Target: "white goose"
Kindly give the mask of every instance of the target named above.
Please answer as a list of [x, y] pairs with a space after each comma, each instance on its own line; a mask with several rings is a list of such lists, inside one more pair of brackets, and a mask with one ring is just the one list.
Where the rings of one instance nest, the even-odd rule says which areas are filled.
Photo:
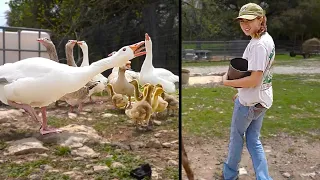
[[[74, 92], [64, 95], [60, 100], [63, 100], [67, 102], [70, 106], [70, 112], [73, 112], [73, 107], [77, 105], [78, 105], [78, 112], [80, 113], [82, 110], [82, 105], [83, 103], [87, 98], [90, 93], [94, 87], [98, 85], [100, 83], [97, 81], [89, 81], [85, 86]], [[65, 46], [65, 51], [67, 60], [67, 64], [70, 66], [77, 67], [77, 66], [74, 60], [73, 51], [74, 45], [78, 42], [75, 40], [69, 40], [67, 44]]]
[[[3, 103], [17, 108], [21, 108], [27, 111], [32, 116], [33, 120], [41, 122], [40, 134], [44, 134], [56, 132], [61, 132], [61, 130], [53, 128], [49, 128], [47, 124], [46, 111], [46, 106], [62, 97], [66, 94], [76, 91], [82, 87], [96, 75], [108, 69], [118, 66], [122, 66], [130, 60], [138, 56], [144, 55], [146, 53], [141, 51], [141, 47], [144, 43], [144, 41], [132, 45], [123, 47], [114, 55], [100, 60], [93, 63], [89, 66], [81, 67], [72, 67], [65, 64], [61, 64], [46, 58], [38, 57], [29, 58], [13, 63], [8, 63], [0, 66], [0, 99]], [[42, 123], [39, 116], [37, 116], [33, 107], [40, 107], [42, 114]]]
[[[139, 79], [139, 72], [137, 72], [127, 69], [125, 72], [125, 76], [128, 82], [130, 82], [134, 79]], [[116, 82], [118, 77], [119, 67], [114, 67], [112, 70], [111, 74], [108, 77], [109, 83], [113, 84], [114, 83]], [[115, 51], [111, 53], [107, 56], [111, 56], [116, 53], [115, 52]]]
[[[56, 50], [54, 43], [52, 41], [46, 37], [42, 38], [37, 39], [38, 42], [43, 45], [46, 49], [50, 59], [54, 61], [59, 62], [58, 56]], [[62, 100], [58, 100], [55, 102], [55, 106], [58, 107], [59, 105], [59, 101], [60, 101]]]
[[46, 49], [50, 59], [54, 61], [59, 62], [58, 56], [56, 50], [54, 43], [49, 39], [47, 37], [41, 38], [40, 38], [36, 40], [40, 43], [44, 46], [45, 46]]
[[[91, 90], [89, 96], [91, 100], [91, 95], [94, 93], [98, 93], [98, 92], [102, 93], [106, 88], [108, 83], [108, 79], [100, 73], [93, 77], [92, 81], [100, 81], [100, 83]], [[80, 47], [82, 49], [83, 55], [83, 60], [80, 67], [89, 66], [88, 48], [88, 46], [85, 41], [78, 41], [77, 43]]]
[[152, 64], [152, 43], [151, 39], [147, 33], [145, 35], [145, 40], [146, 56], [143, 64], [141, 68], [139, 79], [140, 84], [144, 84], [149, 83], [154, 85], [159, 84], [161, 84], [166, 92], [170, 93], [174, 93], [175, 91], [175, 82], [179, 82], [179, 76], [175, 75], [171, 72], [170, 71], [163, 68], [154, 68]]

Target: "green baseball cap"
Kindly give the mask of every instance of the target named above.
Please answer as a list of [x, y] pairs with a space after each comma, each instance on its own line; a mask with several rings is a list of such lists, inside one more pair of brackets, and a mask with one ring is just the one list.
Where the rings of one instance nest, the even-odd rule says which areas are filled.
[[243, 5], [240, 10], [239, 12], [239, 16], [235, 19], [245, 19], [252, 20], [256, 18], [257, 17], [264, 16], [264, 10], [258, 5], [254, 3], [250, 3]]

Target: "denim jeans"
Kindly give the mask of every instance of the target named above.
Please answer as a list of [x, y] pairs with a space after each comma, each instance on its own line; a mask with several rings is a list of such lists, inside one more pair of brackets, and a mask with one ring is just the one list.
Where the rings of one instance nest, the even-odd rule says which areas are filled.
[[242, 152], [243, 148], [244, 138], [246, 138], [246, 142], [247, 148], [251, 156], [256, 177], [257, 180], [272, 180], [268, 172], [268, 167], [266, 158], [261, 142], [259, 138], [263, 120], [263, 118], [267, 109], [265, 108], [258, 108], [254, 106], [244, 106], [240, 103], [237, 97], [234, 104], [234, 108], [231, 126], [230, 138], [228, 155], [227, 159], [224, 164], [223, 171], [223, 175], [225, 180], [233, 180], [237, 179], [238, 175], [238, 170]]

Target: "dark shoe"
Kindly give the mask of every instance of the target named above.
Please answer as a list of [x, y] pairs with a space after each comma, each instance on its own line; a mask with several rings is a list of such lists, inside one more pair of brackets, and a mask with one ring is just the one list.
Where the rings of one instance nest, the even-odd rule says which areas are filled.
[[151, 179], [152, 172], [151, 167], [149, 164], [142, 164], [140, 167], [135, 169], [130, 172], [130, 176], [131, 176], [137, 179], [137, 180], [141, 180], [147, 177], [147, 179]]

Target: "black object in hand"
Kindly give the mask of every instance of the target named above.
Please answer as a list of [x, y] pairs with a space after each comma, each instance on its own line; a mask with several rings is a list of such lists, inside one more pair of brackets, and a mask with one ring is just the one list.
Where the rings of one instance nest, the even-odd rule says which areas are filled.
[[251, 74], [251, 72], [247, 71], [248, 67], [248, 61], [246, 59], [240, 58], [235, 58], [231, 60], [230, 59], [230, 63], [229, 68], [227, 74], [228, 80], [239, 79], [244, 77], [252, 75]]

